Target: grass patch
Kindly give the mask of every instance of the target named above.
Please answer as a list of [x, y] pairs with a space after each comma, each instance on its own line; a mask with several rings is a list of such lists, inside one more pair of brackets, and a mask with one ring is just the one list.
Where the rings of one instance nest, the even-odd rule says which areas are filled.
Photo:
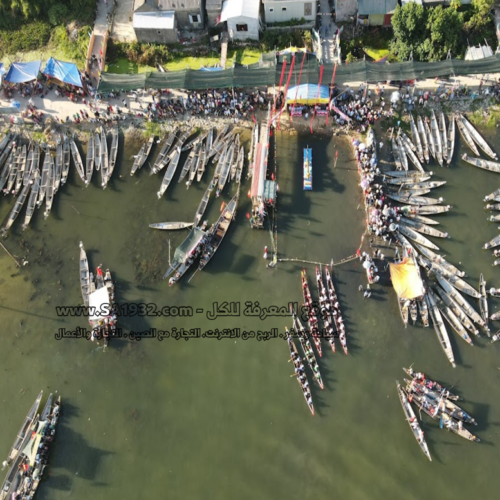
[[174, 57], [172, 61], [168, 62], [164, 67], [170, 71], [178, 71], [186, 69], [190, 69], [197, 70], [203, 67], [212, 67], [218, 65], [220, 62], [220, 57], [218, 54], [214, 54], [214, 56], [197, 57], [187, 56], [189, 57], [178, 56]]
[[152, 136], [150, 135], [158, 136], [158, 137], [162, 135], [162, 132], [161, 123], [151, 122], [147, 121], [145, 125], [145, 129], [143, 133], [144, 139], [148, 139]]
[[390, 52], [389, 51], [388, 49], [377, 49], [369, 47], [364, 47], [364, 52], [375, 61], [376, 61], [384, 57], [388, 56]]
[[485, 126], [488, 128], [494, 128], [500, 120], [500, 111], [497, 107], [493, 108], [490, 107], [487, 113], [483, 108], [478, 109], [473, 113], [468, 116], [469, 120], [475, 125]]
[[255, 48], [245, 48], [243, 49], [239, 48], [239, 49], [228, 51], [228, 64], [231, 60], [231, 65], [233, 62], [245, 65], [250, 65], [259, 62], [262, 53], [259, 49]]
[[150, 66], [145, 66], [139, 65], [125, 58], [119, 58], [115, 62], [105, 65], [105, 71], [110, 73], [119, 74], [134, 74], [143, 73], [148, 71], [152, 71], [156, 70]]

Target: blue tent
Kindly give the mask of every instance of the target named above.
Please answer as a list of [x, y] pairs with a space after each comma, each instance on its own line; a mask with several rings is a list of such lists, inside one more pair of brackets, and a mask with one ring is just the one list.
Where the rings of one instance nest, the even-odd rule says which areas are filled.
[[30, 81], [37, 79], [40, 69], [41, 65], [41, 61], [32, 61], [34, 62], [20, 63], [13, 63], [10, 67], [8, 72], [4, 78], [4, 80], [14, 83], [22, 83]]
[[62, 82], [80, 87], [82, 87], [80, 73], [76, 65], [72, 63], [60, 61], [53, 58], [50, 58], [47, 63], [43, 72], [47, 76], [55, 78]]
[[297, 104], [307, 104], [309, 105], [317, 103], [329, 103], [329, 90], [328, 86], [324, 85], [319, 86], [318, 84], [303, 84], [290, 88], [287, 92], [286, 99], [287, 103], [294, 102], [296, 98]]

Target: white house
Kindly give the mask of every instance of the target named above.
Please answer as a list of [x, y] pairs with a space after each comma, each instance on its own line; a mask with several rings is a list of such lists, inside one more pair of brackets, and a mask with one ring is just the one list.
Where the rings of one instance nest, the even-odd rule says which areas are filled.
[[263, 0], [265, 19], [267, 24], [290, 21], [293, 19], [311, 21], [315, 21], [317, 13], [317, 2], [309, 0]]
[[247, 40], [245, 39], [259, 40], [259, 32], [261, 28], [260, 9], [260, 0], [225, 0], [222, 5], [222, 9], [220, 21], [227, 23], [227, 31], [231, 40]]

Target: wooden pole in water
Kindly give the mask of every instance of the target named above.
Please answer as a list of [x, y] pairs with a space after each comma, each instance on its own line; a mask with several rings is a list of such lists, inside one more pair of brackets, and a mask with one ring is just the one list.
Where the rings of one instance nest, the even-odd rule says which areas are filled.
[[337, 165], [338, 157], [338, 150], [337, 150], [335, 155], [334, 168], [335, 169]]
[[12, 259], [15, 263], [17, 267], [21, 267], [19, 263], [14, 257], [6, 248], [0, 241], [0, 245], [4, 250]]

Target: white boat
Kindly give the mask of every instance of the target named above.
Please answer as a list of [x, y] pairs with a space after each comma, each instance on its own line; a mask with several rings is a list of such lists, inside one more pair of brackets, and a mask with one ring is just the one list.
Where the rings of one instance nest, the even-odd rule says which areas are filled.
[[40, 185], [39, 194], [37, 204], [38, 207], [40, 207], [45, 197], [46, 193], [49, 173], [50, 165], [50, 152], [47, 150], [45, 153], [44, 162], [42, 168], [41, 180]]
[[397, 194], [403, 196], [420, 196], [428, 194], [432, 191], [428, 188], [419, 188], [407, 187], [406, 185], [402, 185], [397, 191], [388, 191], [388, 193], [393, 194]]
[[425, 121], [424, 125], [428, 139], [429, 147], [430, 154], [437, 160], [436, 146], [434, 140], [434, 135], [431, 130], [428, 123], [426, 122]]
[[487, 249], [496, 247], [500, 245], [500, 235], [498, 235], [495, 237], [483, 246], [483, 249]]
[[86, 177], [84, 168], [80, 153], [76, 144], [74, 140], [72, 138], [70, 141], [70, 147], [73, 160], [73, 162], [82, 181], [86, 183]]
[[60, 187], [62, 174], [63, 164], [63, 148], [61, 139], [59, 137], [59, 143], [57, 144], [55, 160], [55, 174], [54, 172], [55, 182], [54, 189], [56, 193]]
[[111, 131], [112, 138], [111, 147], [109, 153], [108, 174], [106, 178], [106, 184], [102, 187], [106, 188], [109, 181], [113, 173], [116, 163], [118, 148], [119, 135], [117, 129], [113, 128]]
[[438, 199], [427, 197], [417, 196], [413, 196], [410, 194], [403, 194], [399, 195], [394, 193], [388, 193], [387, 196], [392, 199], [401, 203], [407, 203], [411, 205], [437, 205], [443, 202], [445, 200], [441, 197]]
[[431, 112], [431, 129], [433, 137], [434, 142], [435, 154], [436, 159], [441, 167], [443, 165], [442, 142], [439, 128], [435, 113], [433, 109]]
[[224, 166], [219, 176], [218, 187], [218, 192], [222, 192], [223, 189], [227, 181], [230, 171], [231, 165], [233, 161], [234, 154], [235, 148], [234, 142], [230, 147], [229, 152], [225, 161]]
[[33, 183], [31, 187], [31, 191], [28, 200], [27, 210], [25, 216], [24, 225], [23, 223], [22, 229], [25, 230], [28, 226], [30, 222], [35, 209], [39, 191], [40, 185], [40, 175], [38, 167], [37, 167], [33, 175]]
[[166, 191], [168, 187], [171, 182], [177, 168], [181, 154], [181, 147], [177, 146], [174, 153], [173, 157], [165, 173], [160, 189], [157, 194], [159, 200]]
[[49, 173], [48, 176], [48, 180], [46, 190], [45, 203], [46, 201], [46, 209], [44, 213], [44, 218], [47, 219], [50, 213], [53, 203], [55, 192], [55, 168], [53, 159], [50, 155]]
[[94, 166], [94, 156], [95, 152], [94, 147], [94, 134], [90, 133], [89, 140], [87, 149], [86, 164], [86, 168], [85, 185], [87, 186], [90, 184], [93, 172]]
[[96, 131], [94, 135], [94, 162], [95, 170], [98, 171], [100, 170], [101, 162], [102, 157], [101, 152], [100, 137], [98, 132]]
[[243, 170], [244, 166], [245, 157], [244, 152], [244, 148], [242, 145], [240, 148], [240, 153], [241, 157], [238, 164], [236, 172], [236, 183], [240, 184]]
[[197, 209], [194, 220], [194, 225], [197, 226], [199, 225], [202, 219], [202, 217], [206, 209], [210, 197], [211, 191], [210, 189], [207, 189]]
[[22, 187], [21, 191], [7, 219], [7, 222], [2, 230], [2, 234], [5, 235], [12, 225], [18, 216], [27, 198], [28, 193], [31, 187], [29, 183]]
[[400, 150], [395, 140], [393, 138], [392, 141], [392, 150], [397, 171], [399, 171], [403, 170], [403, 165], [401, 161], [401, 155]]
[[162, 223], [154, 223], [149, 225], [150, 228], [165, 230], [176, 230], [188, 228], [192, 227], [194, 225], [193, 223], [183, 222], [164, 222]]
[[404, 224], [413, 228], [419, 232], [431, 236], [441, 238], [448, 238], [448, 233], [442, 232], [432, 227], [415, 220], [409, 218], [401, 217], [399, 221], [400, 224]]
[[454, 313], [447, 305], [443, 304], [438, 304], [439, 309], [442, 315], [446, 320], [451, 327], [454, 332], [461, 338], [470, 345], [473, 345], [472, 339], [467, 332], [464, 326], [459, 319]]
[[480, 336], [479, 332], [469, 317], [458, 303], [440, 287], [436, 285], [436, 291], [439, 295], [442, 300], [449, 308], [459, 320], [464, 327], [470, 332], [476, 336]]
[[438, 222], [433, 219], [421, 215], [413, 214], [406, 214], [406, 217], [410, 218], [416, 221], [429, 225], [439, 225], [439, 222]]
[[[494, 200], [500, 197], [500, 188], [498, 189], [497, 189], [485, 197], [483, 201], [485, 202]], [[498, 201], [500, 201], [499, 199]]]
[[483, 151], [486, 155], [495, 160], [499, 159], [497, 155], [487, 143], [482, 136], [477, 130], [463, 114], [460, 114], [460, 119], [461, 117], [462, 122], [472, 138], [476, 143]]
[[427, 179], [433, 175], [433, 172], [427, 172], [424, 174], [419, 171], [410, 171], [395, 170], [391, 171], [384, 171], [382, 175], [387, 176], [394, 178], [413, 178], [418, 179], [425, 178]]
[[453, 351], [448, 334], [434, 296], [431, 290], [429, 289], [425, 297], [427, 298], [427, 303], [436, 334], [442, 348], [451, 364], [455, 368], [456, 366]]
[[413, 143], [415, 144], [417, 152], [417, 155], [421, 163], [425, 162], [424, 161], [424, 157], [422, 143], [421, 139], [419, 134], [412, 114], [410, 114], [410, 118], [411, 134], [413, 139]]
[[443, 112], [441, 112], [440, 115], [439, 127], [441, 138], [442, 151], [443, 163], [447, 162], [448, 144], [447, 132], [445, 116]]
[[456, 122], [461, 135], [464, 141], [473, 152], [476, 156], [480, 156], [479, 151], [471, 136], [469, 132], [465, 126], [460, 116], [456, 116]]
[[408, 227], [403, 225], [399, 225], [399, 230], [403, 235], [420, 244], [424, 246], [432, 249], [439, 250], [439, 248], [428, 239], [414, 230]]
[[448, 135], [447, 152], [447, 165], [449, 166], [453, 158], [455, 146], [455, 139], [456, 135], [455, 128], [455, 120], [452, 114], [449, 121]]
[[430, 159], [429, 152], [429, 147], [427, 135], [421, 116], [417, 116], [418, 129], [422, 144], [424, 158], [427, 163], [429, 163]]
[[427, 248], [417, 244], [415, 244], [416, 249], [424, 256], [430, 261], [442, 268], [446, 269], [451, 273], [456, 275], [460, 277], [466, 277], [465, 273], [457, 268], [453, 265], [448, 262], [440, 255], [435, 253], [431, 250]]
[[405, 148], [401, 137], [399, 135], [396, 139], [397, 145], [399, 151], [400, 159], [403, 168], [406, 172], [408, 169], [408, 159], [407, 157]]
[[80, 280], [82, 296], [86, 308], [89, 304], [90, 282], [90, 277], [88, 261], [86, 253], [82, 242], [80, 242], [80, 258], [79, 262], [80, 276]]
[[461, 158], [468, 163], [482, 169], [488, 170], [493, 172], [500, 173], [500, 163], [486, 160], [478, 158], [473, 158], [464, 153]]
[[406, 153], [414, 165], [420, 172], [425, 173], [425, 171], [415, 153], [413, 152], [409, 138], [403, 136], [402, 141]]
[[175, 128], [169, 136], [163, 146], [158, 155], [151, 171], [151, 175], [159, 172], [165, 167], [168, 162], [168, 156], [167, 156], [170, 152], [171, 147], [173, 143], [177, 136], [178, 128]]
[[420, 177], [394, 177], [384, 178], [384, 182], [388, 184], [395, 185], [402, 185], [403, 187], [407, 185], [413, 185], [421, 183], [430, 179], [431, 177], [428, 175]]
[[426, 215], [443, 213], [447, 212], [452, 208], [450, 205], [446, 205], [440, 206], [441, 205], [415, 206], [407, 206], [402, 207], [402, 210], [406, 210], [407, 212], [422, 215]]
[[487, 204], [485, 208], [491, 210], [499, 211], [500, 209], [500, 203], [496, 203], [494, 204]]
[[480, 276], [479, 287], [480, 296], [479, 303], [481, 315], [485, 322], [488, 323], [489, 311], [486, 290], [486, 280], [485, 282], [482, 272]]

